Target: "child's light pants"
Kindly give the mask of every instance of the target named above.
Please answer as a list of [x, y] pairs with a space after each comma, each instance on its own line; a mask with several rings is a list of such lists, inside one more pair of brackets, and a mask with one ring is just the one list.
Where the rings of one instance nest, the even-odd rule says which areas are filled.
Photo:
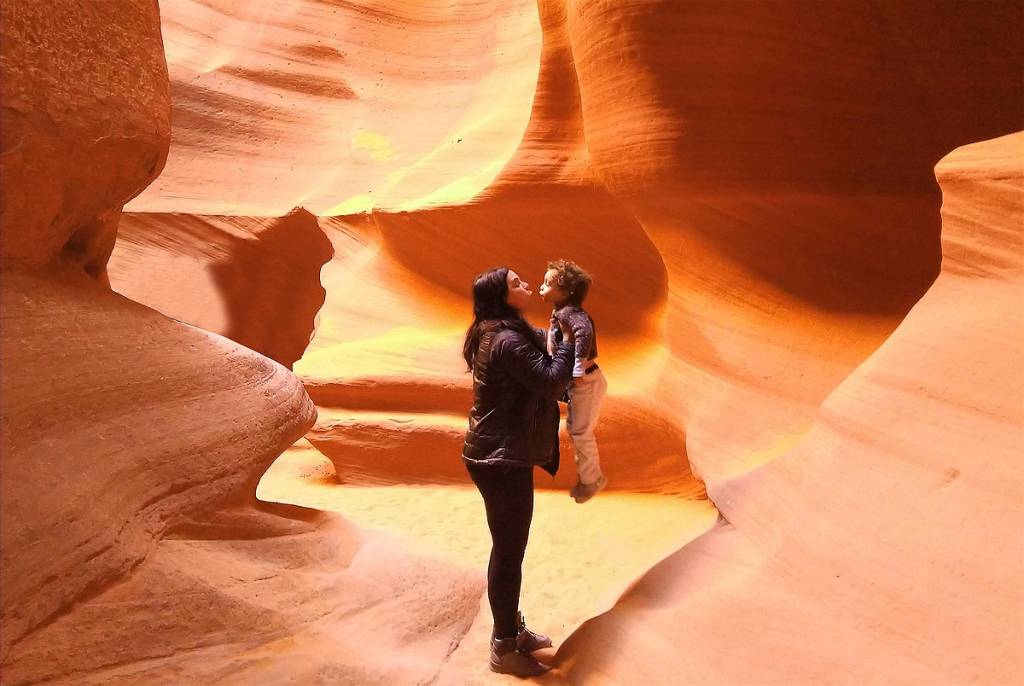
[[574, 378], [568, 390], [569, 397], [567, 427], [573, 444], [577, 475], [580, 481], [586, 484], [594, 484], [602, 475], [598, 448], [595, 433], [603, 401], [607, 391], [607, 383], [603, 371], [599, 368], [589, 374]]

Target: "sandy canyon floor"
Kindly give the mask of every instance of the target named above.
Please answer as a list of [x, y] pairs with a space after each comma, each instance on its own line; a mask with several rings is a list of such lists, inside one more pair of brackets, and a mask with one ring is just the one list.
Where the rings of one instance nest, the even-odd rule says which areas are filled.
[[[531, 626], [552, 636], [555, 646], [537, 655], [556, 667], [540, 683], [563, 683], [557, 664], [556, 649], [580, 624], [612, 607], [621, 594], [654, 565], [717, 524], [719, 515], [710, 501], [669, 495], [605, 492], [584, 505], [575, 504], [565, 490], [539, 489], [536, 496], [534, 517], [524, 570], [521, 609]], [[397, 473], [392, 484], [339, 483], [332, 463], [304, 439], [287, 450], [265, 474], [256, 493], [259, 499], [337, 512], [363, 530], [386, 541], [397, 550], [441, 559], [484, 577], [490, 548], [482, 501], [474, 485], [404, 485]], [[479, 615], [443, 665], [436, 684], [507, 683], [511, 678], [489, 672], [485, 661], [491, 621], [485, 594], [481, 599]], [[400, 614], [390, 619], [397, 624], [407, 620]]]

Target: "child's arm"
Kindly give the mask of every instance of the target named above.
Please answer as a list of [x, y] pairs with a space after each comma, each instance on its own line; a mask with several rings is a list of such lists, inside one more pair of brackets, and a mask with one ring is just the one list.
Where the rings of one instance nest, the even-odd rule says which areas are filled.
[[578, 378], [585, 375], [583, 365], [590, 357], [593, 339], [593, 328], [588, 314], [581, 309], [576, 309], [569, 316], [569, 322], [575, 338], [575, 360], [573, 376]]

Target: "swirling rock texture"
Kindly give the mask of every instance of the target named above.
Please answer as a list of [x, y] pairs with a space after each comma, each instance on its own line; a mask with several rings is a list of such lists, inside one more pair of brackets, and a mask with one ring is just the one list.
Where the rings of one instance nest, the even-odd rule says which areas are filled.
[[[98, 361], [71, 380], [66, 378], [79, 356], [102, 340], [117, 337], [110, 312], [119, 307], [138, 317], [137, 311], [121, 305], [102, 284], [121, 206], [156, 176], [167, 154], [169, 138], [169, 98], [156, 11], [127, 6], [119, 23], [124, 35], [103, 35], [117, 8], [86, 10], [16, 2], [3, 5], [2, 179], [3, 339], [3, 633], [0, 648], [7, 658], [12, 645], [100, 580], [128, 567], [140, 554], [139, 536], [155, 513], [126, 522], [123, 545], [115, 528], [98, 537], [99, 521], [121, 512], [90, 512], [90, 499], [78, 483], [83, 469], [123, 441], [122, 436], [83, 436], [80, 432], [95, 415], [88, 411], [90, 396], [107, 382], [113, 360]], [[123, 495], [127, 511], [137, 512], [154, 493], [140, 484]], [[98, 63], [94, 68], [78, 60], [71, 44], [77, 44]], [[125, 52], [131, 71], [116, 73], [115, 56]], [[140, 318], [140, 342], [157, 333]], [[95, 487], [118, 471], [114, 463], [107, 477], [97, 473]], [[95, 448], [78, 455], [77, 441]]]
[[[487, 562], [482, 510], [457, 461], [470, 385], [458, 352], [468, 318], [467, 287], [475, 273], [507, 263], [536, 285], [548, 258], [570, 256], [592, 270], [596, 285], [588, 304], [601, 330], [601, 361], [612, 387], [599, 438], [612, 489], [581, 508], [565, 505], [572, 459], [555, 481], [539, 478], [538, 516], [527, 562], [523, 610], [561, 643], [549, 681], [576, 683], [1014, 683], [1022, 679], [1022, 485], [1011, 460], [1021, 449], [1021, 138], [1015, 135], [960, 149], [936, 166], [953, 148], [1014, 132], [1024, 108], [1016, 30], [1024, 21], [1019, 3], [723, 3], [658, 0], [461, 0], [366, 2], [178, 0], [162, 7], [173, 125], [166, 170], [127, 207], [133, 240], [117, 243], [109, 266], [114, 287], [169, 316], [221, 333], [294, 366], [321, 414], [307, 438], [330, 463], [301, 441], [260, 482], [261, 499], [341, 511], [355, 524], [311, 513], [313, 548], [293, 535], [200, 546], [197, 531], [246, 528], [253, 508], [203, 516], [152, 552], [129, 581], [76, 614], [91, 619], [129, 593], [137, 608], [119, 638], [184, 594], [216, 598], [213, 611], [167, 620], [168, 642], [114, 641], [42, 669], [46, 646], [68, 645], [86, 623], [54, 623], [23, 649], [34, 678], [73, 673], [84, 679], [397, 682], [483, 683], [488, 623], [479, 572]], [[200, 569], [238, 568], [237, 574], [156, 584], [194, 555]], [[380, 639], [359, 656], [336, 647], [338, 632], [351, 627]], [[295, 245], [263, 240], [279, 223], [291, 227]], [[179, 274], [177, 289], [142, 281], [152, 274]], [[410, 577], [417, 582], [390, 606], [387, 591]], [[385, 672], [383, 651], [397, 649], [407, 658]], [[273, 300], [246, 311], [247, 288]], [[263, 268], [288, 286], [259, 288]], [[263, 576], [300, 559], [301, 574]], [[289, 310], [296, 315], [277, 330], [265, 320]], [[79, 262], [102, 279], [104, 257]], [[527, 313], [541, 324], [547, 316], [539, 302]], [[313, 340], [303, 351], [320, 297]]]
[[1023, 373], [1021, 309], [1024, 289], [1024, 133], [959, 148], [937, 164], [936, 173], [943, 192], [942, 273], [883, 345], [822, 402], [812, 426], [793, 449], [754, 472], [722, 485], [718, 502], [730, 522], [658, 565], [632, 588], [612, 611], [586, 624], [561, 650], [570, 682], [608, 681], [668, 682], [664, 664], [712, 683], [808, 683], [839, 680], [851, 683], [1015, 683], [1022, 671], [1022, 560], [1019, 522], [1024, 514], [1024, 481], [1016, 464], [1024, 442], [1024, 409], [1019, 388]]
[[469, 199], [495, 176], [516, 147], [530, 110], [541, 38], [536, 25], [536, 11], [528, 0], [502, 2], [466, 0], [382, 2], [179, 0], [163, 5], [163, 31], [171, 83], [174, 141], [165, 172], [129, 209], [138, 212], [187, 212], [208, 215], [281, 216], [299, 205], [318, 215], [348, 214], [378, 206], [405, 208]]
[[[371, 664], [400, 649], [407, 658], [371, 672], [382, 684], [421, 679], [432, 674], [477, 612], [482, 581], [467, 569], [395, 553], [384, 537], [368, 538], [335, 516], [256, 501], [256, 484], [271, 463], [315, 422], [316, 410], [298, 379], [276, 362], [215, 334], [183, 324], [111, 291], [105, 273], [123, 205], [158, 175], [168, 151], [170, 101], [157, 6], [154, 2], [47, 2], [12, 0], [1, 7], [2, 41], [2, 321], [0, 549], [0, 669], [5, 684], [71, 681], [82, 683], [253, 683], [253, 672], [266, 681], [358, 678], [368, 653], [341, 639], [362, 621], [387, 625], [388, 614], [420, 615], [425, 630], [376, 635]], [[323, 247], [301, 258], [324, 261]]]

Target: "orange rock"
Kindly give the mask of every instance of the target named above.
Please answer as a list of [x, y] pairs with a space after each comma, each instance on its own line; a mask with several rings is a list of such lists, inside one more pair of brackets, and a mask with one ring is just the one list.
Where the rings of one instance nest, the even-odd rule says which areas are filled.
[[150, 189], [128, 207], [133, 212], [185, 212], [210, 215], [279, 216], [300, 205], [319, 215], [350, 214], [376, 208], [400, 210], [469, 200], [492, 181], [516, 149], [530, 111], [541, 41], [535, 0], [450, 1], [426, 3], [352, 3], [188, 0], [162, 3], [164, 34], [172, 96], [174, 140], [166, 170]]
[[170, 102], [159, 15], [154, 4], [116, 0], [104, 3], [11, 1], [3, 3], [0, 33], [4, 75], [0, 105], [4, 114], [0, 139], [0, 174], [3, 178], [0, 218], [3, 259], [38, 266], [58, 260], [79, 265], [95, 278], [104, 279], [104, 266], [113, 246], [120, 206], [136, 195], [160, 173], [166, 158], [170, 133]]
[[[156, 312], [113, 293], [82, 274], [4, 270], [3, 393], [2, 551], [4, 672], [17, 684], [14, 674], [37, 674], [26, 652], [43, 627], [116, 583], [154, 551], [158, 540], [187, 521], [208, 519], [218, 508], [254, 504], [257, 481], [275, 458], [313, 423], [316, 411], [298, 380], [278, 364], [215, 335], [174, 322]], [[83, 644], [62, 644], [63, 660], [73, 663], [89, 649]]]
[[124, 213], [121, 220], [116, 244], [108, 268], [113, 290], [182, 321], [223, 335], [290, 368], [304, 351], [314, 332], [315, 316], [323, 304], [325, 292], [320, 283], [320, 269], [333, 252], [315, 217], [299, 208], [283, 217], [262, 219], [151, 213]]
[[[4, 90], [3, 221], [2, 498], [2, 653], [5, 676], [15, 683], [38, 668], [24, 652], [45, 626], [112, 584], [147, 557], [160, 537], [184, 522], [230, 504], [253, 506], [257, 481], [273, 459], [315, 421], [315, 410], [297, 379], [275, 363], [220, 338], [175, 322], [109, 291], [104, 269], [123, 204], [158, 173], [169, 145], [167, 83], [156, 7], [127, 2], [54, 4], [13, 2], [3, 4]], [[64, 646], [69, 661], [81, 657], [82, 647]], [[242, 417], [256, 432], [250, 435], [238, 425]]]
[[[1019, 3], [713, 3], [528, 0], [382, 4], [181, 0], [163, 7], [174, 129], [167, 169], [129, 208], [131, 224], [111, 264], [115, 286], [169, 315], [230, 336], [291, 365], [324, 411], [309, 439], [331, 458], [342, 483], [450, 484], [463, 479], [457, 448], [470, 385], [458, 350], [469, 319], [469, 280], [485, 268], [506, 263], [536, 286], [548, 258], [573, 257], [596, 276], [591, 298], [611, 393], [600, 439], [613, 490], [652, 490], [702, 498], [696, 473], [724, 519], [640, 578], [612, 610], [584, 624], [556, 657], [567, 682], [668, 683], [684, 677], [712, 683], [875, 682], [1012, 682], [1021, 680], [1020, 479], [1011, 467], [1021, 444], [1020, 296], [1021, 138], [1008, 137], [958, 150], [933, 171], [936, 162], [956, 146], [1009, 133], [1020, 126]], [[94, 512], [114, 511], [134, 537], [90, 557], [76, 531], [59, 542], [57, 565], [81, 563], [28, 610], [33, 575], [10, 595], [19, 639], [4, 665], [25, 681], [87, 673], [95, 681], [343, 679], [477, 684], [484, 677], [459, 671], [470, 656], [448, 654], [473, 622], [481, 579], [447, 560], [427, 562], [375, 534], [362, 539], [332, 518], [303, 511], [276, 518], [251, 501], [254, 479], [313, 412], [285, 370], [218, 337], [180, 326], [104, 291], [63, 290], [71, 277], [25, 273], [4, 290], [20, 336], [4, 334], [5, 354], [26, 364], [3, 408], [44, 445], [65, 453], [79, 434], [49, 408], [54, 386], [76, 368], [52, 358], [73, 349], [97, 361], [93, 385], [187, 362], [211, 367], [179, 393], [196, 401], [189, 411], [154, 403], [141, 382], [70, 409], [101, 412], [113, 398], [145, 408], [123, 444], [102, 463], [119, 487]], [[41, 89], [23, 58], [5, 107], [4, 172], [17, 182], [4, 196], [5, 258], [34, 268], [57, 258], [102, 280], [120, 206], [158, 173], [166, 143], [166, 92], [144, 83], [116, 117], [71, 87]], [[153, 15], [127, 14], [128, 37], [101, 38], [117, 18], [96, 9], [92, 49], [155, 33]], [[139, 445], [186, 455], [169, 496], [161, 452], [141, 471], [123, 453]], [[166, 644], [132, 636], [184, 596], [208, 603], [168, 614]], [[19, 522], [54, 522], [56, 506], [14, 490]], [[35, 559], [19, 551], [52, 542], [27, 528], [4, 559], [29, 568]], [[20, 130], [53, 116], [69, 154]], [[35, 327], [32, 292], [52, 310], [82, 320]], [[330, 652], [350, 630], [375, 637], [372, 652]], [[151, 342], [122, 368], [109, 355], [137, 338]], [[266, 413], [266, 436], [252, 436], [251, 415], [275, 397], [282, 403]], [[158, 269], [180, 275], [176, 292], [142, 280]], [[65, 93], [81, 110], [63, 115], [40, 93]], [[111, 608], [127, 603], [138, 612], [106, 634]], [[216, 451], [200, 451], [191, 435], [208, 420]], [[86, 517], [81, 530], [103, 545], [112, 530]], [[298, 284], [292, 292], [260, 281], [265, 269]], [[56, 471], [42, 453], [20, 448], [49, 479]], [[35, 64], [67, 51], [46, 38]], [[385, 674], [376, 667], [397, 650], [409, 657]], [[102, 585], [139, 561], [122, 588]], [[290, 241], [264, 240], [276, 225], [288, 226]], [[569, 449], [556, 489], [573, 480]], [[20, 14], [49, 26], [57, 10]], [[548, 309], [537, 300], [527, 314], [542, 325]], [[30, 633], [76, 599], [80, 608]], [[164, 109], [150, 121], [133, 113], [154, 103]], [[267, 322], [295, 305], [279, 331]], [[149, 53], [134, 75], [158, 70]], [[137, 512], [171, 512], [150, 525]], [[155, 432], [163, 420], [178, 429], [171, 438]], [[483, 646], [482, 619], [467, 646]], [[323, 297], [312, 342], [310, 318]], [[384, 589], [359, 583], [378, 574]]]
[[[0, 530], [0, 662], [4, 683], [19, 684], [51, 680], [112, 683], [299, 681], [307, 684], [331, 674], [360, 674], [365, 661], [382, 664], [400, 649], [408, 660], [374, 672], [386, 681], [408, 683], [429, 678], [477, 613], [482, 581], [477, 571], [402, 553], [383, 537], [367, 540], [336, 516], [256, 501], [256, 485], [273, 460], [314, 423], [316, 411], [298, 379], [280, 364], [215, 334], [183, 324], [111, 291], [105, 273], [122, 206], [161, 170], [168, 146], [168, 87], [156, 2], [12, 0], [0, 5], [3, 49], [2, 203], [2, 331], [0, 335]], [[258, 233], [260, 241], [222, 234], [220, 243], [236, 249], [218, 275], [218, 295], [228, 293], [231, 332], [287, 360], [302, 354], [323, 294], [315, 273], [330, 253], [310, 215], [290, 215]], [[161, 234], [162, 226], [137, 220], [131, 245], [184, 245], [180, 260], [201, 251], [197, 236]], [[401, 630], [354, 651], [338, 637], [368, 635], [367, 628], [396, 615], [421, 618], [411, 639]], [[166, 266], [164, 276], [180, 287], [171, 306], [203, 291]], [[166, 253], [128, 286], [142, 290], [155, 265], [174, 265]], [[238, 306], [242, 290], [261, 301]], [[256, 309], [279, 326], [261, 324]], [[204, 224], [200, 239], [217, 235]]]
[[827, 397], [807, 433], [789, 452], [754, 472], [718, 488], [716, 502], [729, 524], [710, 532], [652, 570], [608, 613], [584, 625], [558, 656], [569, 682], [666, 682], [682, 672], [713, 683], [804, 683], [841, 678], [852, 683], [1014, 683], [1024, 672], [1021, 644], [1023, 607], [1020, 523], [1024, 517], [1024, 480], [1017, 465], [1024, 439], [1024, 411], [1019, 392], [1024, 380], [1023, 332], [1019, 318], [1024, 290], [1024, 256], [1019, 249], [1024, 223], [1024, 132], [956, 149], [939, 163], [935, 171], [943, 192], [943, 268], [938, 279], [883, 345]]

